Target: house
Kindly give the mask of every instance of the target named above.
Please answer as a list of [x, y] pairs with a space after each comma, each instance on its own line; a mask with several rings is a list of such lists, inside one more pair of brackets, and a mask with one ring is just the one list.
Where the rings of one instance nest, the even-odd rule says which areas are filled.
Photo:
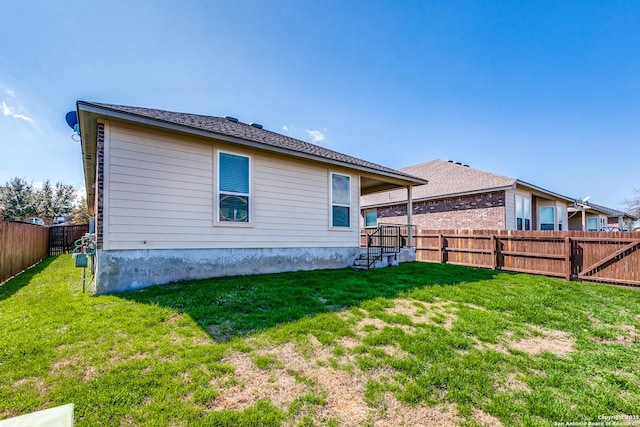
[[96, 293], [110, 293], [184, 280], [221, 276], [346, 267], [359, 255], [359, 227], [360, 197], [369, 193], [424, 184], [424, 179], [263, 129], [261, 125], [243, 123], [232, 117], [215, 117], [117, 105], [78, 101], [77, 107], [89, 212], [96, 219]]
[[[400, 169], [400, 171], [423, 178], [428, 181], [428, 185], [420, 185], [413, 188], [412, 198], [413, 202], [412, 223], [419, 229], [455, 229], [534, 230], [568, 230], [568, 208], [573, 205], [575, 200], [541, 188], [518, 179], [507, 177], [473, 168], [458, 162], [435, 160]], [[393, 190], [363, 196], [361, 203], [361, 224], [365, 227], [374, 227], [379, 223], [406, 223], [408, 206], [406, 192], [399, 190]]]
[[602, 230], [606, 231], [610, 230], [621, 231], [631, 231], [635, 222], [638, 218], [631, 214], [592, 203], [587, 200], [576, 199], [573, 207], [569, 208], [569, 230], [598, 231]]

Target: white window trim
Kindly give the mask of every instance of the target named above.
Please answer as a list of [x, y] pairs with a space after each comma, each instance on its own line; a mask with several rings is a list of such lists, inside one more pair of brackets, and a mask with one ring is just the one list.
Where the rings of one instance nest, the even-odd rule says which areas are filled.
[[[329, 172], [329, 180], [328, 184], [329, 188], [329, 213], [328, 211], [329, 219], [329, 229], [333, 231], [351, 231], [354, 225], [352, 217], [353, 211], [352, 207], [353, 191], [353, 178], [350, 174], [335, 172]], [[336, 203], [333, 203], [333, 175], [337, 175], [349, 178], [349, 203], [348, 205]], [[333, 206], [349, 207], [349, 227], [339, 226], [333, 226]]]
[[[215, 191], [214, 210], [214, 226], [227, 227], [254, 227], [253, 178], [253, 158], [249, 154], [219, 149], [218, 148], [215, 152], [214, 190]], [[221, 191], [219, 187], [220, 181], [220, 154], [227, 154], [244, 157], [248, 158], [249, 164], [249, 175], [248, 179], [249, 189], [249, 194], [239, 193], [223, 192], [223, 194], [246, 196], [248, 197], [248, 208], [249, 222], [220, 221], [220, 217], [219, 208]]]

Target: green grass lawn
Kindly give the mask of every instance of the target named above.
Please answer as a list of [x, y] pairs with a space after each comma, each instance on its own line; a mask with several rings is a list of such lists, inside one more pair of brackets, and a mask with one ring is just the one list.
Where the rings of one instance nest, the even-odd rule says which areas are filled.
[[543, 277], [436, 264], [416, 263], [365, 272], [337, 270], [212, 279], [151, 288], [115, 296], [94, 296], [82, 293], [81, 274], [68, 255], [49, 259], [0, 286], [0, 419], [73, 402], [77, 426], [107, 425], [246, 426], [544, 425], [574, 422], [601, 422], [603, 418], [622, 415], [640, 416], [640, 290], [562, 281]]

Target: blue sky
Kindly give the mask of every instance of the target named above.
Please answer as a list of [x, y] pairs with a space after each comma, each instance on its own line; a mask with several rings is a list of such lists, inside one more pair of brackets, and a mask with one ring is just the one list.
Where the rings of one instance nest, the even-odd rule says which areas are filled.
[[232, 115], [246, 122], [260, 122], [265, 128], [395, 168], [437, 159], [460, 161], [477, 168], [520, 179], [570, 197], [592, 196], [590, 201], [619, 209], [640, 185], [640, 2], [634, 1], [233, 1], [2, 1], [0, 61], [0, 183], [16, 175], [35, 182], [50, 179], [84, 187], [80, 147], [63, 119], [77, 99], [221, 116]]

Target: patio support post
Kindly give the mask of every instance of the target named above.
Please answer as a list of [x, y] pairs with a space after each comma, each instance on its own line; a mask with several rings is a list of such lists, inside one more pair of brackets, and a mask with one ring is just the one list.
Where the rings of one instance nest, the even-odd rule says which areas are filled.
[[412, 184], [407, 187], [408, 194], [407, 201], [407, 216], [408, 234], [407, 245], [409, 248], [413, 247], [412, 224], [412, 204], [413, 206], [412, 197]]

